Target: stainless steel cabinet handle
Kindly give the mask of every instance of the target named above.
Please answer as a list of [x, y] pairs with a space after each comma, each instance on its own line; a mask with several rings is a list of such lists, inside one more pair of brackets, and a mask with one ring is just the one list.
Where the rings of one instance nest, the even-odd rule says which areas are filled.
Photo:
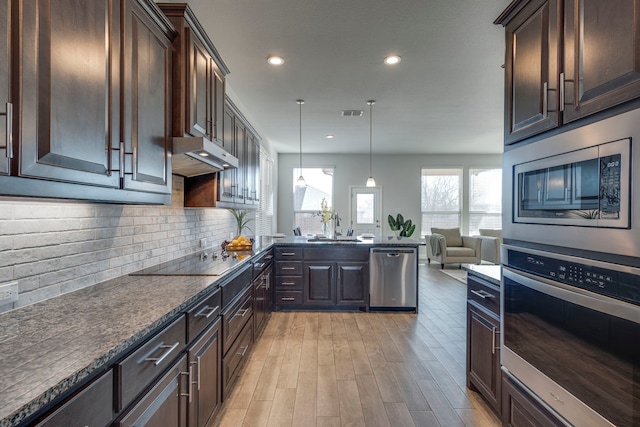
[[284, 301], [295, 301], [295, 298], [291, 297], [282, 297], [281, 300]]
[[496, 296], [483, 290], [473, 290], [472, 288], [471, 293], [472, 293], [479, 297], [483, 299], [494, 299], [495, 297]]
[[162, 348], [167, 349], [160, 357], [156, 358], [151, 358], [147, 357], [143, 360], [146, 361], [150, 361], [154, 362], [154, 366], [158, 366], [164, 359], [168, 357], [169, 354], [179, 346], [179, 342], [174, 343], [176, 344], [170, 345], [161, 345], [154, 350], [154, 351], [158, 349], [158, 348]]
[[254, 267], [259, 268], [257, 269], [262, 269], [267, 264], [263, 263], [258, 263], [254, 264]]
[[282, 255], [285, 256], [292, 256], [296, 255], [296, 253], [290, 252], [283, 252]]
[[188, 393], [180, 393], [180, 396], [188, 397], [188, 402], [191, 403], [192, 401], [192, 386], [193, 384], [192, 379], [192, 375], [193, 367], [189, 365], [189, 371], [187, 372], [180, 372], [180, 375], [187, 375], [188, 377]]
[[6, 127], [5, 125], [6, 132], [6, 158], [13, 158], [13, 141], [12, 137], [13, 131], [12, 133], [13, 119], [13, 110], [12, 103], [6, 103]]
[[135, 182], [137, 179], [137, 172], [138, 158], [138, 154], [137, 145], [132, 147], [132, 178]]
[[295, 285], [295, 282], [281, 282], [282, 285]]
[[[215, 312], [219, 310], [220, 306], [217, 306], [212, 308], [207, 305], [206, 305], [193, 317], [198, 317], [203, 316], [207, 318], [211, 317]], [[206, 314], [203, 313], [207, 310], [211, 310]]]
[[492, 327], [492, 354], [495, 354], [496, 346], [495, 347], [496, 339], [496, 333], [497, 329], [496, 327]]
[[246, 346], [244, 346], [244, 350], [240, 353], [236, 353], [242, 357], [244, 357], [248, 349], [248, 345]]
[[[250, 310], [248, 308], [246, 309], [240, 310], [233, 316], [235, 317], [239, 316], [241, 317], [245, 317], [246, 313]], [[240, 313], [241, 312], [243, 313]]]
[[560, 97], [560, 111], [564, 111], [565, 103], [565, 75], [563, 71], [561, 74], [560, 72]]
[[198, 356], [197, 359], [197, 387], [198, 391], [200, 390], [201, 378], [201, 356]]
[[273, 255], [269, 255], [265, 256], [266, 261], [267, 260], [269, 260], [273, 259]]
[[282, 267], [282, 270], [294, 270], [297, 268], [293, 267]]
[[543, 85], [543, 92], [542, 113], [544, 119], [548, 116], [548, 82], [545, 81]]
[[120, 141], [119, 146], [119, 176], [122, 180], [123, 179], [125, 174], [125, 146], [124, 141]]

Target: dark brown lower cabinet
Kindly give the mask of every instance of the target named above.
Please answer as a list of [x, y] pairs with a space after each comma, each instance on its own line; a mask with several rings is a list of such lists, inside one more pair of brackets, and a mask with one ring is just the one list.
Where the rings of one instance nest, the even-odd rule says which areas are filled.
[[223, 399], [228, 398], [240, 371], [251, 351], [253, 340], [253, 322], [249, 321], [244, 326], [238, 337], [223, 358], [222, 365], [222, 387]]
[[364, 262], [337, 262], [337, 287], [336, 291], [337, 301], [337, 305], [351, 305], [368, 306], [369, 288], [369, 272], [368, 263]]
[[92, 382], [78, 393], [68, 400], [61, 406], [43, 420], [37, 423], [35, 427], [55, 427], [59, 426], [76, 427], [88, 426], [99, 427], [104, 427], [110, 423], [114, 415], [113, 406], [113, 371], [110, 369]]
[[193, 398], [189, 394], [189, 379], [186, 353], [161, 377], [150, 390], [146, 392], [143, 397], [115, 424], [120, 427], [187, 427], [187, 408], [188, 400]]
[[219, 337], [220, 320], [218, 318], [204, 333], [188, 350], [190, 387], [189, 394], [189, 427], [203, 427], [212, 419], [221, 401], [220, 378], [221, 344]]
[[565, 425], [529, 396], [527, 392], [521, 389], [519, 385], [510, 378], [508, 374], [503, 375], [502, 412], [502, 420], [503, 426], [510, 427], [560, 427]]
[[501, 411], [501, 375], [499, 341], [500, 320], [496, 315], [479, 307], [474, 301], [469, 301], [467, 305], [468, 309], [467, 316], [467, 386], [480, 392], [487, 401], [499, 415]]

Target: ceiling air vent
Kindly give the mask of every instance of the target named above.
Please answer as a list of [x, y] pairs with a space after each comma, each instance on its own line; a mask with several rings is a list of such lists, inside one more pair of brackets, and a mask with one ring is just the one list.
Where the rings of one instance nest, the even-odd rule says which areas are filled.
[[342, 110], [341, 115], [344, 117], [361, 117], [363, 114], [363, 110]]

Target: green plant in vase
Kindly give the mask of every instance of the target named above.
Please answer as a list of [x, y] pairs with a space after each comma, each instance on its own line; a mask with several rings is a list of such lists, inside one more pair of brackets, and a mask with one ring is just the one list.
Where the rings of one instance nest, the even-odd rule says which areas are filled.
[[395, 219], [392, 215], [388, 215], [388, 221], [390, 228], [395, 234], [398, 239], [402, 237], [410, 237], [414, 232], [416, 227], [411, 220], [405, 220], [402, 214], [398, 213]]
[[230, 209], [230, 211], [234, 218], [236, 223], [236, 236], [242, 236], [244, 229], [254, 232], [247, 226], [253, 219], [248, 217], [250, 212], [246, 210], [242, 210]]

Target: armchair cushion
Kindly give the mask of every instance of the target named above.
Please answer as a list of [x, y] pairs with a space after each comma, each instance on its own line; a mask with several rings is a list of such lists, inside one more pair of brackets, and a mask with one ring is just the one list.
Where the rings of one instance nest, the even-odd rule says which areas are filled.
[[432, 234], [439, 234], [445, 237], [446, 241], [446, 247], [459, 247], [463, 246], [462, 239], [459, 228], [446, 229], [442, 228], [438, 228], [432, 227], [431, 230]]

